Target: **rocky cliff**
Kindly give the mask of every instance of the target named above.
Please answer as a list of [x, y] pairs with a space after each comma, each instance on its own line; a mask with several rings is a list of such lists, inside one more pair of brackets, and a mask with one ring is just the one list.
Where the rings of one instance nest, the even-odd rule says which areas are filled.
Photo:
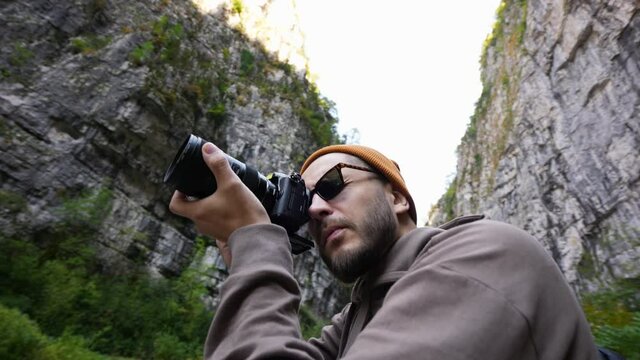
[[[95, 240], [107, 272], [120, 274], [143, 262], [155, 274], [169, 277], [179, 273], [192, 262], [196, 232], [189, 222], [169, 213], [167, 206], [172, 190], [162, 183], [163, 174], [182, 141], [191, 132], [216, 143], [234, 157], [266, 173], [273, 171], [288, 172], [298, 167], [305, 156], [318, 146], [338, 141], [331, 106], [305, 78], [305, 68], [296, 67], [303, 56], [293, 50], [302, 37], [292, 31], [294, 42], [274, 42], [284, 51], [268, 50], [260, 40], [273, 37], [274, 31], [255, 31], [248, 37], [244, 29], [257, 29], [254, 13], [240, 1], [219, 2], [215, 6], [185, 1], [70, 0], [66, 1], [35, 0], [31, 1], [3, 1], [0, 5], [0, 142], [0, 218], [1, 236], [41, 242], [53, 233], [65, 203], [79, 197], [109, 197], [110, 207], [99, 219], [100, 237]], [[304, 299], [322, 314], [332, 314], [344, 303], [343, 287], [332, 281], [318, 258], [310, 252], [296, 258], [296, 270], [304, 291]], [[210, 247], [201, 266], [212, 266], [210, 284], [214, 300], [218, 281], [224, 277], [216, 251]], [[266, 17], [273, 2], [267, 0], [258, 7]]]
[[601, 1], [531, 0], [509, 0], [502, 3], [497, 13], [497, 20], [481, 60], [483, 91], [458, 150], [457, 176], [432, 213], [430, 223], [438, 224], [455, 215], [470, 213], [484, 213], [494, 219], [506, 221], [522, 227], [539, 239], [551, 253], [568, 279], [580, 291], [590, 291], [604, 287], [618, 279], [639, 278], [640, 271], [640, 5], [638, 1], [614, 0]]

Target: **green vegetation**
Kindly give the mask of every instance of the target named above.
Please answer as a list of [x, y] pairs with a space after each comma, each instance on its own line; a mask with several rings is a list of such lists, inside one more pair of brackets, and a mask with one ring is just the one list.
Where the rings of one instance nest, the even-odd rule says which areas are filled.
[[[122, 357], [152, 359], [200, 359], [204, 342], [213, 313], [206, 309], [202, 300], [207, 291], [202, 281], [204, 269], [188, 268], [175, 278], [169, 279], [150, 277], [142, 261], [137, 269], [125, 276], [104, 273], [95, 248], [104, 221], [112, 212], [113, 194], [105, 187], [67, 197], [55, 210], [60, 220], [31, 239], [0, 237], [0, 359], [113, 359]], [[318, 336], [323, 323], [304, 305], [300, 310], [301, 327], [305, 338]], [[2, 191], [0, 198], [12, 202], [11, 209], [23, 209], [23, 204], [16, 201], [14, 194]], [[206, 240], [197, 238], [195, 256], [203, 256]], [[144, 233], [128, 228], [121, 232], [146, 237]]]
[[483, 84], [483, 89], [480, 98], [476, 101], [474, 113], [471, 117], [464, 136], [463, 135], [462, 141], [465, 142], [473, 141], [476, 139], [478, 122], [486, 115], [487, 111], [492, 100], [492, 84], [489, 82]]
[[454, 219], [456, 216], [455, 208], [457, 203], [456, 194], [457, 178], [453, 178], [455, 179], [450, 183], [448, 188], [445, 194], [442, 199], [442, 207], [441, 205], [442, 210], [445, 215], [445, 222]]
[[130, 54], [130, 58], [132, 62], [136, 65], [142, 65], [148, 62], [152, 57], [154, 50], [154, 44], [150, 41], [146, 41], [140, 45], [135, 48]]
[[85, 55], [93, 54], [93, 53], [109, 44], [111, 41], [111, 37], [107, 36], [88, 35], [83, 37], [76, 37], [71, 39], [70, 42], [72, 48], [75, 53], [81, 53]]
[[504, 14], [507, 7], [507, 1], [503, 0], [499, 5], [496, 11], [496, 21], [494, 22], [492, 30], [485, 39], [483, 43], [482, 48], [480, 63], [483, 68], [487, 65], [487, 54], [490, 47], [494, 47], [497, 53], [502, 52], [503, 48], [503, 43], [502, 45], [504, 34], [503, 35], [504, 27]]
[[[528, 5], [528, 0], [503, 0], [496, 11], [496, 19], [491, 32], [484, 41], [480, 64], [484, 67], [486, 64], [488, 48], [493, 47], [497, 53], [502, 53], [507, 46], [512, 52], [523, 44], [526, 30], [526, 24]], [[508, 29], [504, 27], [508, 24], [505, 20], [506, 13], [515, 7], [517, 7], [520, 17], [516, 24], [514, 29]]]
[[300, 307], [299, 315], [302, 332], [303, 339], [317, 338], [320, 336], [322, 328], [327, 323], [322, 319], [318, 318], [312, 311], [311, 309], [304, 305]]
[[481, 169], [483, 161], [482, 159], [482, 155], [478, 154], [475, 154], [474, 156], [474, 160], [473, 169], [475, 172], [479, 172]]
[[620, 353], [628, 360], [640, 360], [640, 277], [619, 281], [608, 289], [594, 294], [588, 294], [583, 297], [582, 305], [595, 337], [597, 344]]
[[315, 111], [309, 108], [300, 108], [298, 114], [301, 118], [311, 126], [311, 131], [315, 138], [319, 140], [320, 143], [326, 145], [337, 142], [333, 131], [332, 131], [335, 125], [330, 121], [326, 121], [325, 114], [320, 111]]
[[502, 156], [507, 144], [508, 139], [514, 124], [515, 118], [514, 120], [513, 104], [515, 100], [515, 96], [511, 94], [511, 89], [507, 93], [507, 105], [504, 111], [505, 113], [501, 123], [501, 128], [499, 129], [497, 143], [493, 150], [492, 164], [495, 171], [497, 167], [499, 161]]
[[316, 140], [322, 146], [345, 142], [338, 137], [337, 128], [338, 119], [332, 115], [335, 108], [335, 104], [325, 97], [321, 96], [317, 88], [314, 84], [309, 84], [310, 91], [312, 96], [307, 96], [301, 100], [303, 101], [302, 106], [297, 109], [297, 113], [300, 118], [309, 124], [313, 135]]
[[0, 210], [8, 211], [10, 213], [16, 213], [21, 211], [25, 209], [27, 204], [24, 196], [5, 190], [0, 190], [0, 206]]
[[491, 32], [489, 36], [485, 41], [485, 46], [494, 46], [498, 45], [498, 40], [502, 39], [504, 32], [505, 16], [504, 18], [505, 11], [507, 7], [507, 1], [503, 0], [498, 7], [496, 11], [496, 20], [494, 24]]
[[[155, 44], [159, 50], [159, 61], [166, 62], [176, 65], [178, 61], [183, 60], [181, 55], [181, 42], [185, 35], [182, 25], [178, 23], [174, 24], [169, 23], [167, 15], [163, 16], [154, 24], [152, 32], [154, 36], [154, 40]], [[183, 65], [186, 63], [182, 62], [179, 64]]]
[[34, 57], [34, 53], [22, 42], [16, 42], [13, 47], [13, 51], [9, 59], [10, 64], [16, 67], [20, 67], [24, 66]]
[[[226, 74], [222, 69], [215, 69], [210, 55], [188, 45], [188, 41], [195, 36], [193, 32], [188, 32], [182, 24], [171, 20], [169, 16], [163, 15], [156, 20], [140, 27], [147, 29], [149, 38], [133, 49], [129, 55], [130, 61], [137, 66], [147, 66], [151, 72], [143, 91], [153, 94], [164, 101], [167, 112], [176, 114], [203, 113], [209, 118], [214, 120], [214, 127], [221, 125], [226, 117], [226, 110], [224, 96], [229, 84]], [[196, 23], [188, 27], [194, 31], [199, 27]]]
[[109, 357], [93, 352], [86, 347], [86, 343], [84, 339], [66, 334], [57, 339], [53, 339], [43, 334], [38, 325], [16, 309], [12, 309], [0, 304], [0, 358], [8, 360], [19, 359], [60, 360], [70, 359], [79, 360], [98, 360], [117, 359], [114, 357]]
[[587, 279], [592, 280], [596, 279], [598, 271], [597, 266], [597, 261], [592, 254], [588, 251], [584, 251], [578, 264], [578, 270], [582, 277]]
[[[501, 65], [498, 58], [499, 67], [495, 78], [488, 79], [483, 71], [483, 89], [479, 99], [476, 103], [474, 113], [470, 118], [461, 146], [468, 148], [466, 154], [473, 157], [472, 168], [465, 170], [470, 172], [476, 185], [480, 185], [482, 175], [488, 175], [485, 184], [484, 193], [488, 194], [492, 191], [495, 180], [495, 171], [503, 154], [507, 147], [509, 136], [515, 122], [515, 116], [513, 109], [519, 84], [519, 74], [514, 74], [512, 69], [506, 68], [504, 61]], [[516, 56], [516, 51], [522, 44], [526, 27], [527, 0], [503, 0], [496, 11], [496, 19], [492, 31], [485, 40], [481, 57], [481, 65], [484, 69], [487, 65], [487, 55], [489, 48], [493, 48], [496, 54], [512, 58]], [[498, 124], [497, 118], [487, 119], [487, 113], [495, 95], [497, 94], [506, 96], [506, 103], [495, 116], [504, 115]], [[495, 143], [490, 144], [477, 142], [479, 125], [481, 124], [483, 129], [489, 128], [497, 134]], [[481, 173], [480, 165], [493, 169], [492, 173]], [[519, 16], [520, 20], [515, 23], [507, 21], [506, 17]], [[466, 177], [464, 168], [460, 178]]]
[[524, 41], [524, 37], [526, 30], [526, 22], [527, 16], [528, 4], [527, 0], [519, 0], [521, 8], [522, 8], [522, 16], [519, 22], [515, 32], [517, 40], [518, 45], [522, 45]]
[[[515, 59], [523, 41], [526, 25], [527, 0], [503, 0], [496, 11], [496, 21], [491, 32], [484, 42], [481, 60], [481, 67], [486, 69], [488, 52], [491, 47], [496, 58], [493, 64], [496, 68], [490, 79], [483, 70], [483, 90], [476, 104], [460, 146], [465, 148], [465, 154], [473, 159], [470, 168], [462, 170], [461, 179], [470, 174], [474, 185], [478, 186], [477, 196], [489, 195], [493, 190], [495, 182], [495, 174], [500, 161], [506, 151], [509, 138], [516, 120], [516, 115], [513, 110], [519, 85], [520, 75], [517, 71], [507, 66], [506, 58]], [[495, 96], [505, 97], [504, 105], [499, 109], [494, 109], [491, 119], [487, 117], [488, 110], [492, 103]], [[495, 141], [490, 142], [477, 142], [479, 128], [492, 130], [490, 134], [481, 135], [483, 140], [490, 135]], [[519, 20], [515, 22], [506, 20], [519, 15]], [[479, 164], [492, 171], [482, 172]], [[471, 202], [479, 200], [475, 198]]]
[[[12, 337], [0, 336], [7, 340], [0, 345], [0, 351], [9, 351], [19, 358], [36, 358], [57, 359], [66, 353], [79, 354], [71, 358], [102, 358], [94, 353], [141, 358], [174, 359], [199, 358], [212, 314], [206, 310], [201, 299], [206, 291], [200, 279], [201, 274], [195, 269], [187, 269], [178, 277], [171, 279], [151, 278], [143, 267], [126, 276], [112, 276], [100, 273], [101, 266], [95, 254], [95, 239], [99, 234], [102, 221], [111, 211], [112, 193], [106, 188], [67, 199], [57, 210], [62, 220], [31, 240], [7, 238], [0, 240], [0, 302], [3, 306], [2, 316], [12, 319], [0, 322], [5, 327], [1, 329], [17, 335]], [[27, 315], [33, 322], [26, 320]], [[203, 248], [201, 240], [199, 249]]]
[[242, 76], [249, 76], [254, 72], [255, 68], [255, 58], [253, 54], [248, 50], [244, 49], [241, 51], [240, 62], [240, 72]]
[[244, 6], [241, 0], [232, 0], [232, 13], [236, 14], [240, 14], [243, 12]]
[[213, 122], [214, 128], [221, 128], [224, 124], [226, 120], [226, 108], [224, 104], [218, 103], [209, 108], [206, 113], [207, 118]]
[[[334, 104], [320, 95], [314, 84], [295, 72], [293, 66], [280, 61], [260, 44], [243, 37], [240, 29], [232, 35], [242, 37], [246, 45], [239, 48], [232, 42], [232, 36], [221, 37], [221, 42], [213, 44], [200, 41], [194, 45], [194, 39], [198, 39], [199, 29], [202, 25], [195, 17], [176, 18], [164, 14], [154, 21], [137, 26], [145, 33], [142, 42], [130, 52], [129, 59], [133, 65], [149, 67], [149, 75], [140, 95], [159, 100], [163, 109], [169, 117], [207, 118], [212, 131], [211, 140], [216, 141], [217, 134], [225, 128], [230, 111], [256, 100], [252, 88], [258, 88], [260, 98], [255, 105], [268, 104], [268, 100], [276, 98], [286, 99], [290, 104], [296, 117], [308, 125], [312, 139], [320, 146], [343, 142], [337, 133], [337, 121]], [[237, 1], [232, 4], [238, 12], [243, 11], [242, 1]], [[273, 76], [280, 69], [286, 76]], [[270, 109], [264, 109], [264, 114], [270, 114]], [[233, 86], [234, 92], [227, 92]]]
[[181, 51], [181, 42], [184, 37], [184, 31], [181, 24], [174, 24], [170, 22], [168, 16], [164, 15], [152, 24], [152, 40], [144, 42], [133, 50], [130, 55], [131, 61], [138, 66], [150, 63], [152, 61], [174, 65], [185, 65], [187, 59]]
[[41, 334], [36, 324], [31, 321], [17, 310], [9, 309], [0, 304], [0, 358], [6, 359], [17, 358], [35, 358], [34, 353], [39, 351], [45, 341], [45, 336]]

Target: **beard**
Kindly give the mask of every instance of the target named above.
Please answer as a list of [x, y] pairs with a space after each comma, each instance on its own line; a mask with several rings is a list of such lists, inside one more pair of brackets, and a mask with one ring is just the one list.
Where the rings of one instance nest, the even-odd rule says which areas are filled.
[[339, 252], [331, 257], [320, 246], [320, 254], [322, 259], [336, 278], [345, 283], [351, 283], [364, 274], [380, 261], [394, 240], [398, 226], [395, 220], [395, 214], [381, 191], [369, 207], [370, 211], [366, 213], [359, 225], [345, 220], [338, 220], [358, 234], [361, 242], [356, 248]]

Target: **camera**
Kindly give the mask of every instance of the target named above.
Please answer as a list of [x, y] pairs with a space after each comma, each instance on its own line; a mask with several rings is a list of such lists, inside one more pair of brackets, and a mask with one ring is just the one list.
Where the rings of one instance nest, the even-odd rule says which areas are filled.
[[[275, 172], [265, 176], [253, 168], [234, 158], [227, 155], [227, 159], [232, 169], [244, 183], [260, 201], [269, 215], [272, 223], [282, 226], [288, 233], [293, 254], [299, 254], [315, 246], [311, 240], [295, 234], [308, 220], [308, 210], [310, 202], [309, 192], [306, 188], [300, 174], [294, 172], [289, 175]], [[204, 198], [214, 193], [217, 188], [217, 183], [215, 177], [206, 164], [202, 156], [202, 147], [207, 141], [192, 134], [185, 139], [167, 170], [164, 177], [164, 183], [172, 186], [188, 196], [196, 198]]]

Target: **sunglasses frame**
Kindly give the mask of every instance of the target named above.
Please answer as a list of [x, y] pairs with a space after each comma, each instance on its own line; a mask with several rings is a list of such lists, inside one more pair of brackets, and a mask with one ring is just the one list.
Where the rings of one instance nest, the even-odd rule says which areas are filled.
[[[321, 198], [326, 201], [328, 201], [336, 197], [344, 188], [347, 184], [344, 180], [341, 170], [344, 168], [349, 168], [369, 172], [377, 174], [377, 171], [366, 167], [344, 163], [340, 162], [331, 168], [322, 175], [316, 184], [313, 190], [310, 191], [310, 199], [313, 199], [313, 196], [316, 194]], [[337, 171], [341, 182], [339, 189], [333, 196], [327, 197], [323, 196], [321, 193], [317, 192], [317, 186], [331, 171]]]

